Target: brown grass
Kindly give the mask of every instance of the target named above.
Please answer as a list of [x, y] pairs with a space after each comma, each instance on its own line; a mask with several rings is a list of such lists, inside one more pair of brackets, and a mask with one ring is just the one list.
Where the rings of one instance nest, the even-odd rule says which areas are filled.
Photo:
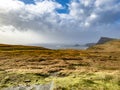
[[[48, 73], [48, 74], [56, 72], [64, 72], [64, 70], [67, 71], [75, 70], [79, 71], [82, 68], [89, 68], [113, 70], [117, 69], [120, 70], [120, 52], [118, 47], [117, 51], [112, 51], [114, 50], [108, 52], [104, 51], [90, 50], [92, 49], [84, 50], [49, 50], [44, 48], [38, 47], [29, 46], [9, 45], [0, 45], [0, 69], [9, 71], [13, 70], [14, 72], [15, 70], [17, 71], [21, 69], [22, 70], [27, 70], [27, 72], [36, 71], [36, 73]], [[102, 45], [102, 47], [110, 44], [108, 43], [104, 45]], [[120, 44], [117, 41], [118, 45]], [[14, 49], [14, 50], [11, 49], [15, 48]], [[112, 45], [111, 47], [113, 47]], [[111, 42], [110, 43], [111, 45]], [[93, 47], [92, 48], [93, 50]]]
[[[53, 76], [64, 77], [70, 75], [74, 73], [90, 72], [94, 73], [103, 71], [107, 72], [111, 71], [120, 71], [120, 50], [119, 45], [120, 47], [120, 42], [118, 41], [114, 41], [116, 42], [111, 42], [103, 45], [99, 45], [92, 47], [87, 50], [52, 50], [40, 47], [29, 46], [9, 45], [5, 45], [1, 44], [0, 47], [0, 71], [12, 72], [17, 73], [27, 73], [38, 74], [42, 76]], [[107, 45], [109, 47], [109, 51], [107, 47]], [[103, 49], [98, 49], [98, 48], [102, 48]], [[97, 50], [96, 48], [97, 46]]]

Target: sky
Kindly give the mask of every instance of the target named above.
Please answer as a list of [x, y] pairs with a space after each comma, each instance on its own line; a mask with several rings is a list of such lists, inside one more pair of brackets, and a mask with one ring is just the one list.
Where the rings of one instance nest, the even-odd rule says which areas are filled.
[[78, 43], [82, 44], [84, 43], [97, 42], [97, 40], [101, 37], [107, 37], [116, 38], [120, 39], [120, 0], [0, 0], [0, 43], [18, 44], [22, 44], [49, 43]]

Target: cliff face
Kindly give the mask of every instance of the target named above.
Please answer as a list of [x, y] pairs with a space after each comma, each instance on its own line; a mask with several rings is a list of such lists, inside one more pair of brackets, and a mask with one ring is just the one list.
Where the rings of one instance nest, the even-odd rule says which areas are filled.
[[101, 37], [97, 43], [98, 44], [103, 44], [109, 41], [114, 40], [116, 40], [114, 38], [102, 37]]

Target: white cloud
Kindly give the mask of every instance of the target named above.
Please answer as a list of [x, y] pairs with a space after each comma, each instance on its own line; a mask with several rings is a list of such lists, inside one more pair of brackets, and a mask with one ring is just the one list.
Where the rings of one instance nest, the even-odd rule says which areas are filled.
[[31, 4], [33, 5], [26, 5], [26, 9], [29, 13], [30, 12], [34, 14], [35, 13], [39, 14], [43, 14], [47, 12], [47, 13], [51, 13], [57, 8], [61, 8], [63, 7], [59, 4], [52, 1], [48, 1], [48, 0], [46, 2], [46, 0], [42, 2], [37, 2], [36, 5]]
[[17, 0], [3, 0], [1, 1], [0, 2], [0, 13], [9, 13], [9, 11], [13, 11], [16, 10], [14, 11], [21, 9], [23, 6], [24, 8], [24, 3]]
[[101, 7], [106, 6], [104, 7], [109, 6], [117, 3], [114, 3], [119, 0], [96, 0], [95, 3], [96, 8], [97, 7]]
[[86, 7], [93, 5], [93, 4], [95, 0], [80, 0], [81, 4], [82, 4]]
[[[113, 29], [117, 30], [119, 29], [114, 27], [116, 27], [116, 23], [120, 20], [120, 12], [119, 7], [120, 9], [120, 4], [119, 0], [71, 0], [71, 1], [68, 6], [70, 12], [61, 14], [55, 10], [59, 8], [63, 8], [61, 4], [58, 3], [53, 0], [36, 0], [35, 4], [24, 4], [23, 2], [16, 0], [1, 0], [0, 3], [0, 33], [2, 40], [6, 41], [6, 42], [11, 40], [15, 42], [19, 42], [20, 38], [25, 44], [25, 42], [30, 43], [35, 41], [35, 42], [41, 42], [41, 43], [45, 41], [48, 42], [60, 42], [58, 41], [65, 42], [77, 42], [90, 41], [86, 39], [94, 40], [93, 41], [103, 34], [101, 34], [101, 29], [106, 30], [105, 34], [103, 35], [106, 35], [112, 31], [115, 33]], [[36, 41], [30, 38], [31, 37], [32, 37], [36, 39]], [[12, 38], [9, 40], [10, 36]], [[108, 30], [108, 26], [110, 30]], [[6, 34], [10, 33], [10, 35]], [[119, 26], [118, 24], [117, 27]], [[33, 37], [32, 35], [33, 32]]]

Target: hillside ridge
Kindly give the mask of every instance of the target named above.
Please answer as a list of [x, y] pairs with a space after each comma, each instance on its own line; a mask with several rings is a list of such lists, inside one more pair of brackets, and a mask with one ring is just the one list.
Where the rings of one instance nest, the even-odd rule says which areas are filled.
[[103, 44], [110, 41], [115, 40], [117, 40], [115, 38], [103, 37], [101, 37], [96, 44]]

